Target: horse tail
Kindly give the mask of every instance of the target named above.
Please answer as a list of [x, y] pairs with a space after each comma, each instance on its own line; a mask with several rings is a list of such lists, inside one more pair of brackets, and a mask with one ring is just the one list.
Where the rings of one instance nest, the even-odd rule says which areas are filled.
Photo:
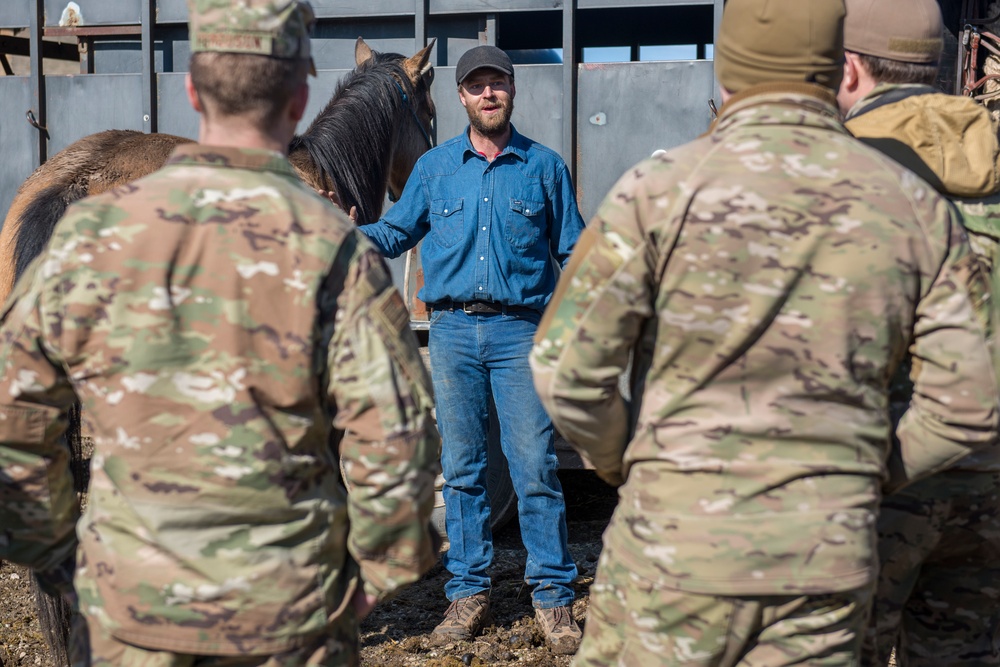
[[14, 282], [21, 277], [29, 265], [44, 249], [51, 237], [57, 223], [70, 205], [86, 195], [85, 188], [71, 184], [56, 184], [45, 188], [38, 192], [31, 202], [26, 205], [19, 218], [19, 223], [14, 252], [15, 262]]

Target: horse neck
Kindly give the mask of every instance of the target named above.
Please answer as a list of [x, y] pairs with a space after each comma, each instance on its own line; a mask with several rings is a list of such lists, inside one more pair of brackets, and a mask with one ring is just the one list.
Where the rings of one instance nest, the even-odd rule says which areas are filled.
[[294, 162], [299, 151], [306, 151], [316, 171], [314, 178], [321, 184], [332, 183], [344, 209], [348, 212], [352, 206], [357, 207], [359, 224], [374, 222], [380, 217], [390, 172], [393, 139], [397, 123], [404, 110], [402, 97], [392, 76], [384, 72], [380, 77], [370, 71], [366, 77], [350, 81], [337, 92], [329, 104], [316, 118], [304, 134], [294, 139], [290, 147]]

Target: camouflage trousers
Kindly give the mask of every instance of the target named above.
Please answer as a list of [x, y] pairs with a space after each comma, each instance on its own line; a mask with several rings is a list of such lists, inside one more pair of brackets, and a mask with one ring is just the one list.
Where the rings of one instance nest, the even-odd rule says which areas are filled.
[[330, 627], [326, 633], [313, 639], [300, 648], [270, 655], [239, 655], [217, 656], [193, 655], [145, 648], [124, 642], [113, 637], [97, 623], [87, 623], [84, 617], [77, 615], [72, 632], [72, 643], [73, 667], [357, 667], [359, 663], [358, 637], [356, 623], [340, 623]]
[[863, 664], [884, 667], [894, 646], [897, 667], [931, 667], [1000, 665], [1000, 473], [948, 471], [921, 481], [883, 500], [878, 525], [881, 569], [870, 624], [864, 641]]
[[829, 667], [856, 667], [871, 597], [871, 587], [846, 592], [803, 596], [765, 596], [725, 597], [684, 592], [659, 587], [635, 575], [617, 562], [606, 544], [591, 591], [591, 599], [582, 645], [574, 660], [573, 667], [625, 667], [663, 665], [690, 667], [781, 667], [787, 665], [811, 665]]

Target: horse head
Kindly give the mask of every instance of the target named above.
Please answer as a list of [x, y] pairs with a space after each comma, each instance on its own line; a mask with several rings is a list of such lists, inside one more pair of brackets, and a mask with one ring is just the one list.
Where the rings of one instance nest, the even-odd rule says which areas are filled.
[[[401, 95], [406, 107], [402, 112], [404, 117], [396, 126], [387, 187], [390, 200], [397, 201], [418, 158], [433, 146], [432, 131], [436, 110], [429, 90], [434, 78], [433, 66], [430, 61], [430, 54], [437, 39], [432, 39], [425, 47], [412, 56], [401, 60], [405, 80], [398, 81]], [[355, 60], [358, 67], [369, 61], [377, 54], [359, 37], [355, 46]]]
[[387, 191], [392, 198], [400, 194], [417, 160], [432, 144], [430, 134], [434, 117], [434, 106], [429, 94], [433, 73], [429, 58], [434, 41], [408, 59], [401, 54], [375, 52], [359, 37], [355, 47], [356, 67], [338, 83], [333, 97], [305, 131], [291, 141], [289, 158], [303, 180], [317, 190], [333, 190], [345, 212], [356, 206], [359, 225], [373, 222], [380, 216]]

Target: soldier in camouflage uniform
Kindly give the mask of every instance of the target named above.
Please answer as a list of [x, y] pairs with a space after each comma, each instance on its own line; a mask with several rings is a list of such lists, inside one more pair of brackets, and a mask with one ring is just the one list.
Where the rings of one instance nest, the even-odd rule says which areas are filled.
[[[994, 446], [963, 459], [949, 469], [883, 499], [878, 524], [880, 572], [871, 618], [863, 650], [863, 664], [885, 666], [895, 646], [898, 667], [1000, 665], [1000, 519], [1000, 447]], [[846, 0], [844, 77], [838, 97], [848, 131], [916, 172], [958, 206], [973, 248], [992, 273], [1000, 234], [1000, 210], [997, 130], [986, 109], [969, 98], [947, 95], [934, 88], [942, 46], [942, 17], [936, 0], [912, 0], [903, 13], [893, 0]], [[907, 384], [899, 381], [900, 392], [892, 397], [893, 404], [905, 406], [910, 397]], [[990, 317], [989, 301], [980, 317]]]
[[[409, 325], [408, 313], [380, 255], [344, 216], [298, 180], [283, 153], [307, 104], [311, 7], [299, 0], [192, 0], [189, 8], [193, 55], [187, 90], [201, 118], [200, 143], [178, 148], [163, 169], [130, 185], [73, 205], [7, 305], [0, 333], [0, 557], [37, 568], [51, 585], [66, 587], [66, 556], [77, 552], [75, 590], [87, 628], [72, 641], [89, 640], [93, 665], [357, 665], [357, 622], [379, 600], [420, 577], [436, 560], [439, 539], [429, 524], [439, 441], [431, 420], [432, 390]], [[94, 445], [89, 501], [79, 523], [64, 444], [59, 443], [67, 409], [78, 396]], [[338, 460], [353, 493], [346, 495]]]
[[[975, 308], [988, 288], [952, 207], [915, 175], [849, 136], [838, 119], [835, 94], [842, 71], [843, 0], [728, 0], [720, 26], [715, 65], [726, 103], [708, 135], [633, 167], [617, 184], [583, 233], [541, 324], [532, 357], [536, 386], [558, 429], [587, 456], [603, 479], [621, 485], [619, 504], [605, 538], [577, 667], [619, 665], [856, 665], [877, 569], [875, 523], [881, 489], [894, 490], [953, 462], [996, 438], [998, 397], [984, 325]], [[887, 383], [910, 345], [915, 359], [913, 404], [898, 427], [899, 445], [890, 450]], [[624, 401], [617, 384], [632, 354], [631, 403]]]

